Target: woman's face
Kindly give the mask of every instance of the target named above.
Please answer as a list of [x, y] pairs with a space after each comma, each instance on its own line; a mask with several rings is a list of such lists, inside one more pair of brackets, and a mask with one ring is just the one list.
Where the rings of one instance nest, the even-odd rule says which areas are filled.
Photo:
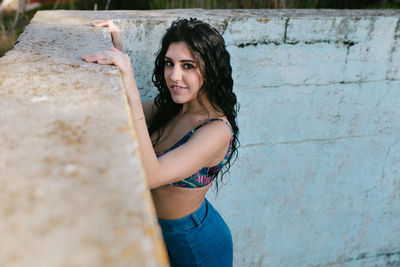
[[203, 78], [200, 72], [200, 69], [195, 60], [188, 45], [184, 42], [174, 42], [169, 45], [165, 56], [164, 77], [171, 94], [173, 101], [178, 104], [183, 104], [195, 99], [203, 83]]

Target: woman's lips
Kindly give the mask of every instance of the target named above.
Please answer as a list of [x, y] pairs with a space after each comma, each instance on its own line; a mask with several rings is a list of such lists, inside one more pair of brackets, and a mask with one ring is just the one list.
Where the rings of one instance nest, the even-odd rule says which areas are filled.
[[174, 85], [172, 85], [171, 88], [174, 92], [179, 92], [187, 88], [185, 87]]

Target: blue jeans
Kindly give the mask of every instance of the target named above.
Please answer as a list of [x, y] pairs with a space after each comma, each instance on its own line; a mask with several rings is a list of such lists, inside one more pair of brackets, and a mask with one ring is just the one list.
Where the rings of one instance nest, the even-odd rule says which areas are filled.
[[222, 218], [206, 198], [201, 207], [191, 214], [183, 218], [175, 220], [170, 220], [158, 219], [159, 223], [161, 227], [164, 240], [167, 248], [171, 266], [206, 266], [231, 267], [233, 263], [233, 248], [231, 232]]

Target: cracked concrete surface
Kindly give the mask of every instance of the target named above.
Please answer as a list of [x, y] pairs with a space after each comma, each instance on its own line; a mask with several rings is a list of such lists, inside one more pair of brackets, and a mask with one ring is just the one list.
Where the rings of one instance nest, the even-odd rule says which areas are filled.
[[393, 148], [394, 147], [400, 143], [400, 136], [398, 139], [393, 142], [393, 143], [389, 145], [386, 151], [386, 153], [382, 169], [382, 173], [381, 178], [382, 180], [385, 179], [385, 170], [387, 163], [387, 161], [391, 152]]
[[380, 134], [369, 134], [371, 135], [351, 136], [340, 136], [329, 138], [313, 138], [301, 140], [284, 141], [272, 143], [255, 143], [243, 145], [240, 146], [242, 149], [245, 148], [257, 146], [266, 146], [283, 145], [298, 144], [312, 142], [334, 142], [340, 140], [347, 139], [364, 138], [373, 136], [377, 136]]

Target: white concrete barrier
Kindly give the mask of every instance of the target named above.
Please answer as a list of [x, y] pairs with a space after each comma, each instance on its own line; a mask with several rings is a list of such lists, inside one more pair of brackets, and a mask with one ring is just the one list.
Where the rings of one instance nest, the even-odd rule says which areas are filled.
[[168, 266], [167, 258], [138, 154], [137, 145], [123, 88], [116, 67], [84, 63], [79, 56], [97, 49], [106, 49], [112, 45], [109, 37], [88, 24], [95, 18], [66, 12], [39, 12], [22, 35], [14, 49], [0, 59], [0, 266], [33, 266], [37, 267], [66, 266]]

